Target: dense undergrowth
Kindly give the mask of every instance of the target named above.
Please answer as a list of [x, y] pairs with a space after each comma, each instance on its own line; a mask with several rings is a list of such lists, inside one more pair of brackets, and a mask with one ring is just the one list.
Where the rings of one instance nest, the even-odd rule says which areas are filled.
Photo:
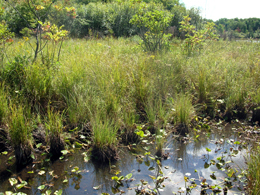
[[[157, 143], [158, 148], [162, 148], [164, 138], [161, 130], [174, 131], [183, 135], [190, 132], [197, 116], [207, 117], [229, 121], [238, 118], [246, 119], [248, 114], [252, 111], [256, 112], [260, 102], [259, 89], [259, 74], [260, 62], [259, 43], [243, 42], [228, 42], [218, 41], [210, 44], [200, 54], [189, 57], [182, 52], [181, 41], [173, 39], [170, 43], [170, 50], [156, 53], [146, 53], [136, 43], [137, 37], [113, 39], [108, 37], [104, 39], [72, 39], [64, 41], [59, 63], [41, 63], [41, 59], [35, 62], [28, 56], [32, 56], [32, 51], [26, 40], [16, 39], [6, 53], [8, 57], [4, 61], [0, 76], [1, 85], [0, 92], [1, 105], [0, 110], [0, 117], [1, 127], [8, 133], [9, 137], [5, 142], [12, 145], [16, 152], [17, 161], [24, 162], [29, 162], [32, 149], [39, 143], [46, 144], [49, 152], [55, 157], [62, 155], [60, 151], [67, 147], [73, 142], [80, 144], [87, 143], [92, 147], [92, 158], [101, 161], [117, 160], [117, 145], [125, 143], [138, 142], [139, 137], [145, 136], [144, 132], [148, 130], [158, 135]], [[167, 128], [167, 123], [174, 124], [174, 129]]]

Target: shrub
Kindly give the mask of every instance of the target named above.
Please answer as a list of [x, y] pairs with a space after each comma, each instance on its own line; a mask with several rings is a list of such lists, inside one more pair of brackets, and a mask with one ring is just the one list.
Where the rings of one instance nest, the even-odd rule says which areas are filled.
[[216, 25], [212, 22], [208, 22], [201, 30], [197, 30], [196, 32], [196, 28], [195, 26], [190, 24], [191, 18], [188, 16], [184, 16], [184, 20], [181, 22], [180, 23], [181, 25], [180, 30], [186, 33], [186, 38], [183, 46], [183, 50], [186, 55], [191, 56], [191, 55], [199, 53], [203, 48], [204, 43], [205, 45], [206, 40], [216, 40], [219, 38], [218, 37], [215, 33], [214, 26]]
[[153, 52], [166, 48], [168, 44], [168, 38], [172, 35], [166, 35], [165, 33], [169, 24], [171, 20], [172, 15], [166, 11], [158, 10], [155, 5], [150, 7], [147, 6], [147, 4], [142, 3], [136, 15], [134, 15], [130, 22], [131, 23], [135, 25], [140, 29], [140, 33], [139, 34], [142, 40], [142, 44], [145, 50]]

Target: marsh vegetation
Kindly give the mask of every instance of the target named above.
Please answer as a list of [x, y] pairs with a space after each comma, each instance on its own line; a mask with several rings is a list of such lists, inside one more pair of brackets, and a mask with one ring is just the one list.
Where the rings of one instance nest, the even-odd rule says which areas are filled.
[[[52, 190], [51, 181], [61, 177], [65, 188], [70, 179], [79, 187], [84, 166], [95, 166], [95, 171], [103, 171], [99, 166], [108, 166], [110, 170], [114, 193], [122, 193], [121, 187], [130, 185], [131, 179], [139, 179], [134, 194], [157, 194], [164, 189], [164, 182], [168, 180], [163, 171], [162, 165], [170, 156], [182, 164], [183, 155], [172, 156], [172, 151], [167, 151], [168, 147], [178, 151], [173, 145], [179, 142], [184, 149], [186, 143], [200, 144], [203, 139], [210, 139], [220, 129], [224, 130], [227, 123], [235, 123], [235, 133], [229, 133], [237, 138], [229, 141], [231, 146], [224, 150], [221, 158], [210, 158], [211, 149], [206, 145], [199, 148], [206, 151], [203, 161], [205, 170], [211, 166], [217, 166], [217, 171], [227, 171], [228, 179], [224, 179], [224, 185], [210, 184], [204, 179], [199, 178], [197, 183], [190, 179], [190, 174], [183, 176], [185, 190], [181, 189], [179, 193], [189, 193], [199, 185], [201, 193], [207, 193], [211, 190], [214, 194], [220, 191], [224, 193], [233, 188], [233, 182], [240, 181], [238, 185], [241, 190], [257, 194], [259, 175], [256, 171], [258, 159], [259, 110], [260, 102], [259, 86], [260, 57], [260, 42], [240, 41], [232, 42], [219, 39], [213, 23], [195, 23], [194, 10], [187, 10], [176, 1], [170, 10], [169, 4], [156, 4], [152, 2], [113, 2], [105, 4], [93, 3], [78, 6], [80, 16], [76, 16], [76, 9], [55, 4], [57, 13], [52, 13], [52, 2], [47, 1], [45, 8], [34, 5], [36, 9], [23, 21], [32, 21], [27, 29], [15, 33], [31, 36], [16, 37], [9, 31], [16, 26], [7, 27], [8, 22], [2, 21], [0, 28], [1, 37], [0, 106], [0, 159], [7, 163], [3, 173], [9, 172], [3, 182], [9, 181], [12, 187], [5, 190], [16, 192], [36, 184], [28, 182], [31, 178], [28, 174], [34, 174], [34, 164], [40, 164], [36, 175], [45, 175], [37, 189], [45, 194], [62, 193], [58, 185]], [[92, 23], [98, 16], [109, 12], [98, 12], [104, 9], [110, 10], [115, 7], [129, 14], [121, 24], [127, 25], [129, 31], [125, 32], [111, 20], [106, 27], [95, 24], [91, 30], [86, 19], [78, 19], [93, 8], [100, 9], [93, 12]], [[121, 170], [111, 171], [118, 160], [123, 161], [121, 153], [134, 155], [139, 167], [143, 162], [148, 168], [152, 162], [152, 186], [146, 181], [147, 175], [142, 178], [129, 172], [119, 176]], [[55, 21], [53, 17], [59, 21], [76, 21], [88, 27], [77, 31], [81, 33], [86, 31], [86, 37], [76, 38], [71, 30], [73, 38], [68, 38], [69, 32], [58, 24], [51, 23], [46, 20]], [[75, 162], [78, 158], [82, 158], [81, 165], [70, 165], [71, 170], [64, 175], [55, 175], [51, 169], [47, 177], [48, 162], [59, 163], [65, 166], [70, 157]], [[230, 164], [234, 162], [223, 157], [231, 158], [243, 150], [251, 153], [248, 157], [248, 167], [234, 169]], [[184, 20], [177, 22], [179, 35], [184, 35], [183, 39], [167, 33], [175, 15]], [[10, 10], [17, 8], [8, 2], [7, 11], [1, 10], [1, 17], [7, 17]], [[28, 171], [27, 178], [16, 177], [11, 173], [19, 173], [17, 170]], [[103, 180], [93, 188], [109, 191], [101, 185], [112, 186]], [[216, 138], [215, 145], [225, 143], [224, 138]], [[16, 5], [18, 9], [31, 5], [23, 2]], [[183, 10], [181, 17], [174, 8]], [[106, 33], [100, 37], [101, 28]], [[215, 172], [210, 174], [214, 181]], [[183, 16], [187, 13], [194, 17]], [[16, 27], [22, 22], [17, 20]], [[243, 140], [240, 136], [249, 137]], [[22, 10], [14, 10], [19, 14]], [[93, 164], [87, 165], [90, 160]]]

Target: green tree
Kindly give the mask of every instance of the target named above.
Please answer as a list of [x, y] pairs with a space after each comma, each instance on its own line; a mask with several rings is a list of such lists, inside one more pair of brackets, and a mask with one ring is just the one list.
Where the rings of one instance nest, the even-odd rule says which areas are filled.
[[[35, 45], [31, 45], [31, 46], [34, 51], [34, 60], [35, 62], [40, 52], [43, 57], [43, 51], [46, 46], [48, 42], [48, 39], [44, 39], [43, 37], [45, 33], [47, 33], [46, 29], [44, 29], [42, 25], [47, 22], [47, 21], [49, 17], [50, 11], [56, 0], [8, 0], [7, 3], [12, 10], [17, 14], [18, 14], [25, 24], [27, 29], [19, 32], [25, 32], [29, 33], [35, 37]], [[65, 8], [67, 12], [67, 13], [73, 17], [77, 17], [76, 16], [75, 8], [71, 7], [67, 7]], [[26, 13], [26, 15], [23, 14]]]

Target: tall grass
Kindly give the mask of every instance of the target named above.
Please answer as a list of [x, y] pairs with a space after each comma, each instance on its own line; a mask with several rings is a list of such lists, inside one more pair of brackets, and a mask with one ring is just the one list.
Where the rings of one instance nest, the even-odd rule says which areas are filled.
[[[226, 110], [242, 110], [252, 104], [259, 106], [260, 101], [257, 92], [259, 88], [259, 61], [260, 55], [256, 46], [252, 45], [260, 43], [234, 42], [227, 44], [220, 41], [211, 45], [198, 57], [194, 56], [190, 58], [183, 56], [180, 47], [175, 43], [180, 41], [173, 40], [170, 52], [161, 53], [152, 55], [144, 52], [137, 44], [134, 37], [114, 39], [110, 37], [102, 39], [72, 39], [64, 41], [59, 64], [52, 67], [48, 67], [38, 63], [27, 65], [30, 61], [15, 57], [13, 53], [22, 55], [31, 53], [30, 47], [25, 43], [21, 47], [21, 39], [14, 43], [12, 52], [8, 49], [7, 54], [11, 62], [5, 64], [1, 73], [1, 81], [6, 89], [10, 89], [7, 99], [11, 100], [19, 96], [18, 102], [22, 105], [29, 102], [33, 105], [33, 112], [40, 110], [45, 112], [39, 112], [45, 120], [47, 133], [51, 137], [62, 137], [64, 123], [68, 127], [75, 127], [91, 121], [93, 129], [93, 145], [103, 151], [107, 148], [115, 148], [121, 136], [134, 138], [134, 130], [138, 124], [147, 124], [161, 130], [174, 116], [174, 122], [177, 127], [184, 127], [184, 134], [188, 132], [187, 128], [194, 114], [209, 114], [208, 110], [202, 113], [201, 109], [193, 110], [203, 104], [207, 108], [211, 107], [211, 112], [223, 119]], [[230, 119], [237, 117], [234, 113]], [[169, 100], [172, 96], [172, 101], [169, 105]], [[170, 114], [172, 108], [176, 110]], [[63, 113], [62, 117], [59, 113]]]
[[256, 195], [260, 193], [260, 172], [259, 168], [260, 164], [260, 157], [259, 155], [260, 149], [259, 145], [256, 149], [251, 150], [250, 158], [249, 158], [247, 163], [248, 163], [247, 177], [248, 181], [248, 193], [254, 195]]
[[118, 156], [117, 155], [117, 151], [116, 147], [118, 143], [117, 134], [117, 133], [119, 129], [116, 124], [112, 122], [105, 116], [103, 115], [106, 113], [99, 113], [99, 111], [91, 121], [92, 128], [93, 132], [93, 145], [94, 145], [92, 153], [93, 158], [102, 162], [116, 160]]
[[47, 118], [45, 124], [46, 131], [46, 135], [49, 140], [50, 146], [50, 152], [53, 156], [51, 157], [55, 158], [59, 157], [61, 154], [61, 150], [64, 150], [65, 147], [63, 137], [63, 118], [62, 114], [59, 113], [54, 111], [54, 110], [49, 107], [48, 106], [47, 114]]
[[4, 90], [4, 87], [0, 86], [0, 125], [3, 124], [6, 119], [8, 112], [9, 108], [8, 107], [8, 103], [7, 94]]
[[193, 113], [194, 115], [194, 110], [192, 105], [190, 95], [185, 94], [181, 93], [182, 94], [177, 95], [176, 99], [174, 102], [174, 109], [175, 123], [177, 124], [181, 124], [188, 125], [192, 118]]
[[177, 95], [176, 98], [173, 102], [173, 109], [174, 121], [177, 126], [177, 131], [182, 135], [186, 135], [184, 134], [189, 133], [189, 129], [188, 126], [191, 120], [194, 115], [194, 109], [192, 104], [190, 95], [181, 93], [182, 94]]
[[10, 112], [8, 121], [9, 133], [10, 139], [11, 137], [12, 144], [15, 150], [15, 154], [18, 167], [19, 166], [20, 166], [27, 163], [32, 160], [30, 156], [31, 155], [32, 141], [32, 125], [33, 119], [31, 115], [30, 110], [28, 107], [20, 106], [22, 105], [16, 106], [15, 104], [11, 104], [10, 108]]

